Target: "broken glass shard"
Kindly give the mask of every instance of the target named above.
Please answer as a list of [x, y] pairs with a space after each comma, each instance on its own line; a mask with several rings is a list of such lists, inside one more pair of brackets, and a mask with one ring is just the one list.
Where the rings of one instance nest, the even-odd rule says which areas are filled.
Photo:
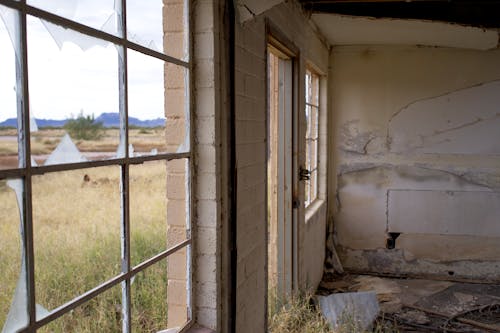
[[49, 1], [45, 0], [28, 0], [27, 3], [32, 6], [36, 7], [74, 21], [115, 35], [119, 35], [121, 22], [118, 18], [118, 14], [117, 10], [116, 3], [121, 1], [109, 0], [53, 0]]
[[12, 179], [10, 180], [0, 180], [0, 217], [0, 268], [0, 277], [2, 281], [2, 288], [0, 288], [0, 327], [2, 327], [2, 333], [13, 332], [26, 326], [28, 322], [27, 304], [26, 265], [24, 258], [24, 247], [22, 233], [22, 210], [19, 205], [22, 204], [22, 198], [23, 182], [19, 179]]
[[19, 167], [18, 148], [18, 135], [17, 128], [18, 124], [16, 82], [16, 68], [19, 69], [19, 63], [17, 63], [14, 43], [17, 39], [16, 27], [17, 13], [13, 10], [0, 5], [0, 74], [0, 153], [0, 169], [10, 169]]

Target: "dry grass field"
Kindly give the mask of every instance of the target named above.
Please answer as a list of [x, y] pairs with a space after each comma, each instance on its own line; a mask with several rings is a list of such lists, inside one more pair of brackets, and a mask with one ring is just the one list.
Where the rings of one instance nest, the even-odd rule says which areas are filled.
[[[36, 302], [50, 311], [79, 295], [120, 273], [121, 267], [120, 233], [121, 227], [120, 217], [121, 213], [120, 171], [118, 166], [51, 173], [34, 177], [32, 182], [36, 292]], [[130, 196], [131, 260], [134, 265], [166, 249], [166, 162], [149, 162], [130, 167]], [[0, 329], [4, 325], [19, 275], [21, 246], [19, 228], [19, 210], [14, 191], [8, 186], [6, 180], [0, 180], [0, 276], [2, 283], [0, 287]], [[167, 280], [166, 262], [162, 261], [137, 275], [132, 284], [132, 324], [135, 332], [154, 332], [166, 328], [167, 310], [166, 306]], [[51, 323], [39, 332], [117, 332], [121, 330], [121, 287], [117, 286]], [[49, 133], [40, 130], [33, 140], [41, 145], [33, 147], [41, 154], [48, 154], [58, 144], [51, 141], [59, 136], [56, 129]], [[140, 140], [139, 129], [130, 136], [143, 143], [144, 149], [151, 148], [152, 137], [158, 137], [153, 133], [142, 133], [144, 140]], [[76, 144], [84, 152], [86, 147], [90, 147], [88, 151], [104, 148], [98, 144], [111, 144], [108, 138], [96, 143], [90, 141]], [[112, 137], [112, 129], [105, 135]], [[0, 144], [1, 149], [5, 149], [6, 145]]]

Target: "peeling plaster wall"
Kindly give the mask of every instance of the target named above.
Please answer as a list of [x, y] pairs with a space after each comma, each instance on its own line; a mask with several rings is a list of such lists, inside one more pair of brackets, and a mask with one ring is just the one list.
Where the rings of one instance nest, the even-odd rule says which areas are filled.
[[[500, 50], [478, 51], [444, 48], [399, 46], [342, 46], [332, 49], [330, 60], [330, 99], [332, 107], [334, 134], [331, 138], [333, 162], [330, 167], [329, 195], [336, 198], [336, 206], [329, 212], [334, 218], [336, 239], [341, 260], [348, 270], [394, 274], [422, 274], [442, 277], [477, 278], [500, 281]], [[387, 249], [388, 232], [401, 233], [396, 239], [394, 249]]]

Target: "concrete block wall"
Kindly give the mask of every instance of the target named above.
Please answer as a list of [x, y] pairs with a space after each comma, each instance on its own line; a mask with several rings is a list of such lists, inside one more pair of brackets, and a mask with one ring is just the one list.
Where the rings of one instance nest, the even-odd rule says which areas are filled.
[[[266, 88], [266, 19], [270, 22], [286, 36], [300, 51], [298, 59], [299, 81], [299, 101], [300, 137], [305, 136], [304, 93], [304, 80], [306, 60], [314, 64], [326, 74], [328, 67], [328, 48], [295, 1], [280, 4], [242, 24], [237, 24], [235, 40], [236, 44], [236, 72], [235, 76], [236, 104], [236, 121], [237, 202], [237, 301], [236, 318], [237, 332], [266, 332], [266, 292], [267, 287], [266, 272], [267, 249], [266, 240], [266, 157], [266, 117], [267, 113]], [[324, 200], [309, 214], [311, 220], [306, 228], [304, 207], [299, 210], [298, 279], [300, 288], [315, 287], [319, 283], [323, 269], [323, 262], [326, 220], [326, 201]], [[304, 164], [305, 148], [303, 142], [299, 147], [299, 163]], [[303, 200], [303, 184], [299, 194]], [[314, 256], [314, 260], [306, 256]], [[311, 262], [307, 267], [305, 262]]]
[[194, 55], [193, 63], [194, 106], [194, 164], [194, 180], [195, 184], [194, 195], [195, 215], [193, 221], [195, 225], [193, 238], [195, 242], [194, 253], [194, 279], [193, 283], [194, 301], [193, 308], [196, 322], [200, 325], [216, 331], [222, 331], [221, 324], [222, 305], [221, 252], [222, 226], [223, 222], [221, 185], [224, 180], [221, 170], [221, 108], [224, 93], [220, 67], [221, 63], [220, 55], [221, 13], [224, 3], [219, 1], [205, 0], [193, 1], [192, 17], [193, 21], [193, 39]]
[[[334, 113], [333, 128], [335, 132], [330, 151], [335, 157], [329, 186], [330, 196], [338, 198], [338, 205], [333, 212], [336, 236], [342, 262], [347, 269], [358, 271], [399, 274], [413, 274], [453, 278], [466, 278], [498, 281], [500, 277], [500, 236], [498, 227], [499, 215], [500, 170], [499, 157], [500, 123], [498, 108], [500, 101], [500, 50], [483, 51], [447, 48], [400, 46], [335, 46], [331, 55], [331, 77], [335, 84], [330, 86]], [[392, 250], [387, 248], [388, 232], [400, 233]]]
[[[220, 68], [221, 32], [221, 18], [224, 1], [200, 0], [190, 2], [191, 35], [193, 50], [191, 72], [188, 78], [192, 81], [191, 99], [185, 99], [187, 92], [182, 67], [168, 64], [165, 67], [165, 97], [167, 124], [166, 132], [169, 151], [176, 152], [186, 140], [190, 140], [193, 158], [191, 198], [185, 196], [184, 184], [187, 177], [185, 163], [169, 162], [167, 172], [167, 207], [168, 229], [167, 236], [170, 247], [185, 239], [186, 231], [185, 223], [187, 202], [192, 204], [191, 215], [192, 226], [191, 235], [193, 241], [191, 250], [192, 260], [191, 272], [192, 280], [189, 286], [186, 267], [187, 249], [179, 251], [168, 257], [168, 327], [181, 326], [187, 322], [188, 306], [186, 301], [187, 291], [191, 290], [193, 320], [199, 325], [217, 331], [221, 331], [222, 310], [221, 253], [222, 226], [224, 219], [222, 212], [222, 183], [226, 179], [221, 173], [221, 105], [224, 101], [225, 92], [221, 87], [225, 85]], [[185, 28], [187, 24], [183, 0], [164, 0], [165, 25], [164, 27], [165, 53], [188, 61], [188, 55], [185, 48], [189, 41]], [[191, 138], [186, 138], [188, 123], [192, 132]], [[190, 107], [191, 115], [187, 120], [186, 107]], [[176, 43], [177, 49], [171, 43]]]
[[[179, 148], [185, 146], [187, 131], [190, 120], [185, 117], [189, 114], [186, 112], [189, 102], [185, 77], [187, 73], [183, 67], [166, 62], [164, 66], [165, 106], [166, 127], [165, 133], [168, 152], [177, 152]], [[167, 208], [167, 247], [175, 246], [187, 238], [186, 222], [189, 197], [186, 196], [187, 165], [185, 160], [176, 160], [167, 162], [167, 196], [166, 200]], [[167, 288], [168, 322], [168, 327], [178, 327], [183, 325], [188, 321], [187, 294], [188, 287], [187, 254], [186, 248], [167, 257], [167, 264], [168, 284]], [[187, 16], [183, 0], [163, 0], [164, 48], [166, 53], [180, 59], [185, 59], [186, 55]]]

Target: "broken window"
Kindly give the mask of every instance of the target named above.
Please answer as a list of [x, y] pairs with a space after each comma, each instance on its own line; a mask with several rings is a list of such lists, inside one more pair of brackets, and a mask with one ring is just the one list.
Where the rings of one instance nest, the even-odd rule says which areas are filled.
[[306, 127], [306, 135], [305, 139], [306, 145], [306, 169], [308, 170], [309, 178], [305, 185], [305, 206], [308, 207], [318, 196], [318, 159], [319, 137], [319, 75], [309, 68], [306, 70], [305, 81], [305, 91], [306, 101], [305, 105]]
[[4, 332], [118, 332], [154, 332], [172, 328], [187, 328], [191, 322], [191, 177], [190, 84], [188, 0], [133, 1], [87, 0], [76, 1], [4, 0], [0, 6], [0, 258], [2, 287], [0, 291], [0, 329]]

